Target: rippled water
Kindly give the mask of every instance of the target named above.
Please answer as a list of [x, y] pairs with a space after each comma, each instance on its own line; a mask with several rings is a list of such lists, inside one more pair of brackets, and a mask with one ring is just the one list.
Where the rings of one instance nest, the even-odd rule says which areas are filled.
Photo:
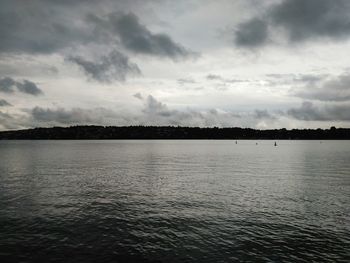
[[238, 141], [237, 145], [232, 141], [0, 141], [0, 259], [14, 262], [25, 261], [38, 262], [39, 260], [73, 262], [138, 262], [159, 260], [163, 262], [222, 262], [243, 261], [278, 262], [323, 262], [350, 262], [350, 141], [278, 141], [278, 147], [273, 147], [273, 141]]

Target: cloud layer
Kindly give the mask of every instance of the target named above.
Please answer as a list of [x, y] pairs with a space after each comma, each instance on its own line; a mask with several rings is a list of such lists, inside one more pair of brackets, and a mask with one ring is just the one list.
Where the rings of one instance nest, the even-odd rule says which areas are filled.
[[261, 128], [275, 128], [349, 126], [350, 80], [348, 57], [350, 48], [350, 2], [346, 0], [275, 0], [265, 1], [247, 0], [187, 1], [99, 0], [56, 1], [52, 0], [1, 0], [0, 8], [0, 129], [42, 126], [86, 124], [115, 125], [140, 125], [233, 126]]

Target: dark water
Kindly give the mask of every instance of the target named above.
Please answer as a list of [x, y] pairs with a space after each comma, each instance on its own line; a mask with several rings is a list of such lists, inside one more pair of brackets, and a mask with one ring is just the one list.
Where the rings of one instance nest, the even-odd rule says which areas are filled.
[[231, 141], [3, 141], [0, 144], [0, 260], [18, 262], [58, 261], [71, 262], [149, 262], [157, 260], [164, 262], [230, 262], [237, 261], [254, 262], [350, 262], [350, 141], [279, 141], [276, 148], [271, 141], [239, 141], [237, 145]]

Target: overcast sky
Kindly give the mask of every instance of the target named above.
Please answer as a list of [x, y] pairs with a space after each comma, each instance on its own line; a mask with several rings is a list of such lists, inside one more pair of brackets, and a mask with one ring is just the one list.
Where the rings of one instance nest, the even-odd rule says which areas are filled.
[[264, 129], [273, 128], [309, 128], [350, 127], [350, 1], [344, 0], [164, 0], [97, 0], [0, 0], [0, 130], [6, 130], [36, 127], [65, 126], [81, 124], [114, 125], [174, 125], [222, 127], [235, 126]]

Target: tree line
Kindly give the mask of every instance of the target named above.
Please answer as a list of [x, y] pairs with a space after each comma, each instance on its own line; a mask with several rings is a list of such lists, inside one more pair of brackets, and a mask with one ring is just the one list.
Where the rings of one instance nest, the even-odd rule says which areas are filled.
[[296, 140], [324, 140], [333, 139], [346, 140], [350, 139], [350, 128], [338, 128], [332, 127], [329, 129], [294, 129], [288, 130], [284, 128], [280, 129], [260, 130], [256, 129], [235, 127], [229, 128], [208, 127], [204, 128], [198, 127], [153, 126], [72, 126], [70, 127], [39, 128], [11, 131], [4, 131], [0, 132], [0, 139], [28, 139], [32, 140], [49, 139], [140, 139], [234, 139], [264, 139], [283, 140], [287, 139]]

